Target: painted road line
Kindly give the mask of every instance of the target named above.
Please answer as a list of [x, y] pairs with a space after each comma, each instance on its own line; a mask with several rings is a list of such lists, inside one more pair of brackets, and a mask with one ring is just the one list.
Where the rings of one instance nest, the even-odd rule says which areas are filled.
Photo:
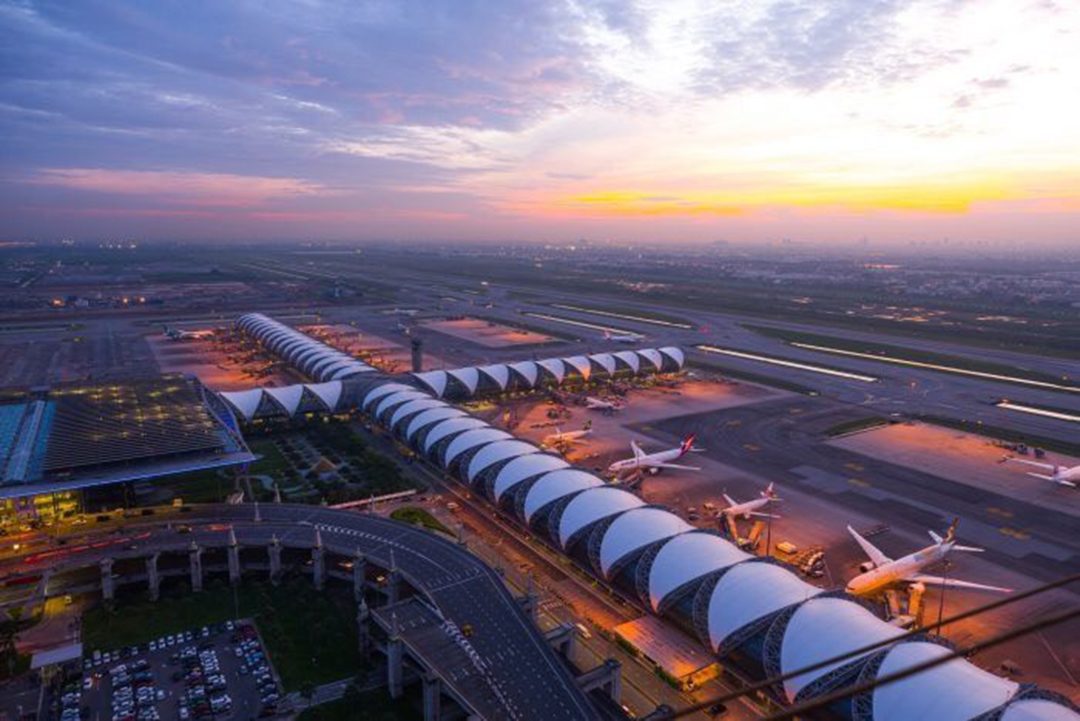
[[538, 312], [527, 311], [523, 313], [524, 315], [550, 321], [598, 330], [616, 334], [622, 334], [645, 338], [642, 334], [630, 330], [566, 318]]
[[797, 342], [792, 342], [788, 345], [804, 349], [857, 358], [927, 369], [982, 378], [986, 379], [1027, 385], [1059, 391], [1080, 393], [1080, 387], [1076, 387], [1006, 375], [966, 369], [893, 357], [853, 351]]
[[871, 376], [812, 365], [794, 361], [759, 355], [708, 345], [697, 345], [697, 349], [710, 353], [720, 354], [802, 370], [864, 382], [878, 382], [879, 378]]
[[998, 408], [1053, 418], [1061, 420], [1080, 423], [1080, 415], [1033, 407], [1002, 400], [995, 404]]
[[590, 314], [635, 321], [638, 322], [682, 329], [693, 329], [692, 325], [688, 323], [681, 323], [623, 313], [602, 310], [566, 304], [552, 303], [552, 307]]

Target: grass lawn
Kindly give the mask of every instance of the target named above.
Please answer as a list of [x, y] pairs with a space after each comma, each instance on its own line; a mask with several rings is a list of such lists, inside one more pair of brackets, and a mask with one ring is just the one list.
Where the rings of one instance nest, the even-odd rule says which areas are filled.
[[270, 438], [256, 438], [248, 442], [249, 450], [262, 457], [251, 465], [249, 471], [250, 475], [269, 475], [280, 481], [291, 466], [289, 462]]
[[812, 388], [777, 377], [758, 374], [735, 369], [719, 364], [695, 359], [688, 361], [688, 367], [697, 367], [729, 377], [806, 395], [810, 395], [815, 392]]
[[1029, 446], [1076, 457], [1080, 457], [1080, 443], [1057, 440], [1016, 431], [1012, 429], [999, 427], [968, 421], [929, 415], [914, 415], [915, 419], [932, 424], [998, 439], [1012, 443], [1023, 443]]
[[427, 511], [418, 507], [406, 506], [393, 510], [390, 515], [392, 519], [415, 525], [420, 525], [431, 530], [437, 531], [452, 535], [452, 531], [439, 521]]
[[840, 422], [826, 430], [824, 435], [828, 437], [835, 437], [882, 426], [889, 425], [890, 421], [884, 418], [873, 416]]
[[300, 721], [414, 721], [419, 717], [416, 708], [407, 699], [407, 695], [397, 700], [391, 699], [387, 691], [382, 689], [358, 694], [354, 696], [347, 695], [340, 700], [316, 706], [301, 712], [296, 718]]
[[[287, 691], [297, 690], [306, 682], [320, 684], [355, 675], [366, 666], [357, 653], [355, 613], [351, 593], [331, 587], [319, 594], [307, 578], [286, 578], [277, 588], [265, 581], [246, 580], [236, 589], [240, 617], [254, 619]], [[164, 587], [162, 599], [154, 604], [139, 594], [119, 599], [115, 610], [111, 612], [101, 604], [83, 615], [83, 643], [88, 653], [96, 649], [107, 650], [148, 641], [159, 636], [235, 618], [233, 591], [227, 584], [215, 580], [202, 593], [191, 593], [178, 585], [170, 591]]]

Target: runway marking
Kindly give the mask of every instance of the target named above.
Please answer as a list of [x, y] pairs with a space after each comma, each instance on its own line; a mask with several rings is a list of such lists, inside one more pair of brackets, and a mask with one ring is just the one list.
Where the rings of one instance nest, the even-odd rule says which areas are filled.
[[859, 472], [866, 470], [864, 466], [858, 463], [854, 462], [845, 463], [845, 467], [851, 470]]
[[664, 326], [685, 329], [693, 329], [692, 325], [688, 323], [680, 323], [616, 312], [606, 311], [567, 304], [553, 303], [553, 307], [590, 314], [635, 321], [644, 323]]
[[987, 510], [989, 514], [1005, 518], [1012, 518], [1015, 514], [1007, 509], [1003, 509], [991, 506]]
[[867, 488], [872, 487], [870, 483], [864, 480], [857, 478], [852, 477], [848, 479], [849, 484], [854, 485], [861, 487]]
[[723, 426], [730, 428], [740, 427], [742, 424], [742, 419], [734, 419], [726, 422]]
[[1002, 527], [998, 529], [1000, 533], [1018, 540], [1030, 540], [1030, 535], [1022, 531], [1008, 527]]
[[1011, 401], [1003, 400], [995, 404], [997, 408], [1036, 415], [1048, 417], [1067, 421], [1080, 423], [1080, 415], [1075, 415], [1068, 413], [1038, 408], [1010, 402]]
[[644, 339], [643, 335], [630, 330], [609, 326], [566, 318], [543, 313], [533, 312], [529, 311], [522, 314], [524, 315], [554, 322], [572, 325], [616, 334], [634, 336], [640, 339]]
[[[846, 350], [798, 342], [790, 342], [790, 346], [816, 351], [912, 367], [921, 368], [988, 379], [1029, 385], [1053, 390], [1080, 393], [1080, 387], [1067, 386], [1053, 383], [981, 371], [977, 371], [931, 363], [922, 362], [887, 356]], [[1080, 417], [1073, 420], [1080, 421]]]
[[789, 360], [765, 356], [708, 345], [697, 345], [696, 348], [705, 352], [725, 355], [802, 370], [869, 383], [878, 382], [880, 378], [851, 372], [837, 370]]
[[760, 446], [754, 444], [748, 443], [743, 444], [744, 449], [752, 452], [756, 452], [761, 450]]

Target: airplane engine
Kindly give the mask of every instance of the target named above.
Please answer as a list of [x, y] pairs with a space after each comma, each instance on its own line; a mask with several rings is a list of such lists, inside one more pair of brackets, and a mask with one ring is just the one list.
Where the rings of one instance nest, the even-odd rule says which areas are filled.
[[860, 572], [863, 573], [869, 572], [877, 567], [876, 564], [870, 561], [862, 563], [858, 566]]

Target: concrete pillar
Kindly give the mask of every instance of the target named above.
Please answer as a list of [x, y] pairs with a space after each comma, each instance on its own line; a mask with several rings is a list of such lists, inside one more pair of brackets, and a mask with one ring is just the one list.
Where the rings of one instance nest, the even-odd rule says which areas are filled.
[[533, 579], [529, 576], [527, 589], [525, 595], [518, 600], [522, 608], [533, 624], [537, 624], [538, 606], [538, 597], [535, 591]]
[[275, 534], [272, 537], [268, 547], [270, 566], [270, 580], [275, 585], [279, 582], [281, 574], [281, 545]]
[[316, 527], [314, 543], [311, 553], [312, 559], [312, 565], [313, 581], [317, 590], [322, 590], [325, 583], [325, 551], [322, 541], [320, 531]]
[[240, 583], [241, 573], [238, 543], [234, 531], [231, 527], [229, 532], [227, 552], [229, 579], [230, 583], [235, 584]]
[[388, 686], [391, 697], [396, 699], [401, 697], [403, 690], [403, 645], [398, 626], [396, 613], [391, 618], [392, 622], [390, 633], [387, 643], [388, 675]]
[[365, 659], [370, 652], [371, 648], [370, 617], [370, 610], [362, 596], [358, 604], [357, 617], [358, 639], [358, 650]]
[[441, 713], [441, 682], [437, 676], [425, 674], [423, 680], [423, 705], [424, 721], [439, 721]]
[[202, 590], [203, 586], [203, 577], [201, 559], [202, 550], [196, 542], [192, 541], [189, 553], [191, 585], [193, 591], [198, 592]]
[[621, 664], [617, 659], [610, 658], [605, 661], [605, 667], [608, 669], [610, 676], [607, 686], [607, 691], [610, 698], [617, 704], [621, 702]]
[[400, 575], [397, 568], [393, 550], [391, 547], [390, 554], [390, 568], [387, 576], [386, 587], [387, 605], [391, 605], [398, 602], [400, 594]]
[[158, 600], [160, 596], [160, 574], [158, 570], [158, 563], [159, 553], [155, 553], [146, 558], [146, 565], [150, 598], [154, 601]]
[[115, 584], [112, 571], [114, 561], [110, 558], [103, 558], [100, 562], [102, 593], [104, 601], [112, 601], [115, 597]]
[[254, 522], [261, 522], [261, 516], [259, 504], [257, 500], [254, 503]]
[[353, 582], [354, 600], [359, 602], [363, 599], [366, 576], [366, 559], [358, 546], [354, 557], [352, 573], [353, 573]]
[[411, 352], [412, 370], [414, 373], [418, 373], [422, 371], [423, 363], [422, 340], [418, 338], [413, 338], [411, 341]]

